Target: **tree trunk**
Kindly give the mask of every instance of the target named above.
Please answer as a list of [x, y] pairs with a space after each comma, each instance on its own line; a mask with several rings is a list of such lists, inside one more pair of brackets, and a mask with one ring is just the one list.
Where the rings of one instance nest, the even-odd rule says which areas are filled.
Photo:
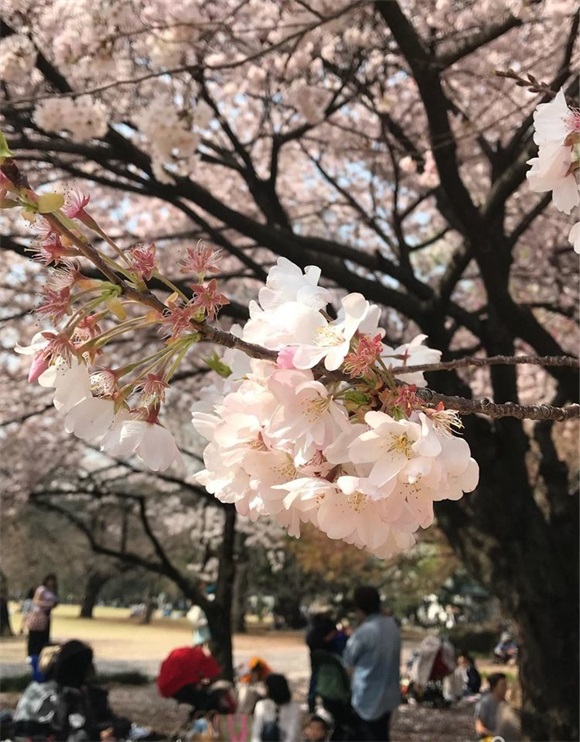
[[247, 552], [242, 537], [238, 552], [238, 557], [236, 565], [236, 569], [234, 585], [233, 606], [232, 614], [233, 628], [235, 633], [247, 633], [246, 621], [248, 578], [248, 571]]
[[145, 610], [141, 618], [140, 623], [144, 625], [150, 625], [157, 605], [156, 601], [149, 593], [144, 601]]
[[88, 574], [80, 609], [79, 618], [93, 619], [93, 611], [99, 596], [100, 592], [106, 583], [114, 576], [110, 573], [98, 571], [93, 571]]
[[8, 607], [8, 602], [4, 596], [0, 596], [0, 636], [13, 636], [13, 632], [11, 627], [10, 618]]
[[0, 569], [0, 636], [12, 636], [14, 632], [12, 630], [11, 626], [8, 602], [9, 598], [8, 582], [5, 574]]
[[234, 594], [234, 587], [236, 568], [235, 561], [236, 511], [233, 505], [225, 509], [225, 515], [224, 530], [219, 552], [219, 569], [216, 589], [215, 600], [203, 607], [207, 616], [210, 635], [210, 650], [222, 668], [224, 678], [233, 681], [234, 675], [232, 632], [232, 609]]
[[523, 698], [522, 719], [524, 730], [533, 740], [578, 740], [578, 667], [579, 657], [578, 636], [579, 614], [578, 578], [578, 497], [568, 495], [566, 478], [558, 468], [548, 469], [544, 458], [541, 469], [547, 493], [543, 509], [539, 507], [530, 484], [525, 458], [528, 442], [520, 421], [506, 419], [494, 422], [466, 418], [466, 436], [481, 468], [481, 479], [477, 490], [457, 503], [445, 502], [438, 504], [437, 513], [442, 528], [470, 571], [499, 599], [503, 610], [515, 622], [520, 650], [520, 678]]

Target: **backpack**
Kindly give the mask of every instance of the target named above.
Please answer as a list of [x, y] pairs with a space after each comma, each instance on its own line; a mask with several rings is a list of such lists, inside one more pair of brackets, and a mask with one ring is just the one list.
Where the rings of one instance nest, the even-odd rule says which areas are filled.
[[316, 692], [322, 699], [349, 705], [351, 695], [350, 680], [339, 656], [324, 650], [316, 650], [313, 654], [313, 663], [315, 671], [316, 683], [315, 688]]
[[278, 716], [280, 707], [276, 706], [276, 718], [272, 721], [268, 721], [263, 724], [260, 738], [262, 742], [281, 742], [282, 738], [282, 734], [279, 725]]

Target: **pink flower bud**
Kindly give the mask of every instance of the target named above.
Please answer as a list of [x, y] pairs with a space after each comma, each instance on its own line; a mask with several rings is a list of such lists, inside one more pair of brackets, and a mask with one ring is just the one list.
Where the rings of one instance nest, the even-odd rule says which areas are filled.
[[297, 348], [289, 346], [285, 346], [278, 354], [276, 363], [279, 368], [286, 369], [294, 369], [295, 367], [293, 361]]
[[47, 370], [48, 366], [49, 366], [46, 353], [43, 351], [35, 354], [33, 358], [31, 366], [29, 371], [28, 380], [29, 383], [35, 382], [43, 372]]

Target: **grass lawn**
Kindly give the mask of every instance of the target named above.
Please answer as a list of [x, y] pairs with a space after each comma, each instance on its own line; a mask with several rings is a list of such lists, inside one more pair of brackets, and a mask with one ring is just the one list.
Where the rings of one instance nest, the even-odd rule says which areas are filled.
[[[191, 627], [186, 619], [157, 619], [150, 625], [140, 625], [136, 619], [129, 619], [129, 609], [102, 607], [96, 607], [93, 620], [78, 619], [79, 605], [64, 605], [57, 606], [52, 615], [52, 639], [57, 642], [65, 641], [73, 638], [85, 641], [93, 646], [96, 656], [103, 659], [163, 659], [173, 647], [191, 642]], [[26, 641], [24, 636], [18, 635], [0, 641], [0, 662], [19, 662], [24, 658], [26, 650]], [[20, 613], [11, 613], [13, 631], [19, 631], [21, 620]]]
[[[155, 618], [150, 625], [141, 625], [138, 619], [129, 618], [130, 611], [126, 608], [96, 607], [93, 619], [79, 619], [79, 605], [61, 604], [53, 611], [51, 639], [56, 642], [78, 639], [85, 641], [93, 647], [97, 658], [105, 660], [163, 660], [173, 648], [192, 644], [192, 627], [186, 618]], [[257, 650], [256, 642], [260, 644], [305, 648], [303, 632], [275, 631], [249, 621], [250, 632], [245, 635], [237, 635], [234, 639], [236, 650]], [[24, 635], [0, 639], [0, 662], [21, 662], [26, 658], [26, 640]], [[13, 603], [11, 615], [12, 629], [17, 632], [20, 628], [21, 618], [17, 610], [17, 605]]]

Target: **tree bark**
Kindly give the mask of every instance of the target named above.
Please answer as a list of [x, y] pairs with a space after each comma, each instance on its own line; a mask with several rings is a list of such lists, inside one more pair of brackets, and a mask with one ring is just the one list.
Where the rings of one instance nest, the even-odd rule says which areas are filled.
[[236, 566], [232, 611], [232, 616], [233, 628], [235, 633], [247, 633], [246, 619], [248, 580], [248, 574], [247, 551], [243, 542], [243, 535], [239, 540], [238, 556]]
[[82, 600], [80, 609], [79, 618], [92, 619], [94, 608], [98, 599], [100, 592], [106, 583], [112, 578], [113, 574], [100, 571], [91, 571], [88, 575]]
[[4, 596], [0, 596], [0, 636], [13, 636], [13, 632], [11, 627], [10, 618], [8, 607], [8, 602]]
[[0, 570], [0, 636], [13, 636], [14, 633], [11, 626], [8, 602], [9, 598], [8, 582], [4, 573]]
[[[560, 505], [561, 512], [554, 518], [546, 518], [536, 503], [525, 462], [525, 452], [528, 442], [521, 424], [516, 420], [494, 422], [474, 419], [467, 422], [466, 436], [481, 466], [481, 480], [476, 492], [467, 495], [458, 503], [438, 503], [437, 513], [440, 524], [453, 547], [458, 551], [467, 567], [499, 600], [503, 610], [515, 623], [520, 650], [519, 671], [523, 697], [522, 718], [524, 731], [533, 740], [578, 740], [578, 670], [579, 654], [578, 635], [579, 613], [578, 574], [578, 498], [570, 495]], [[545, 484], [548, 489], [554, 484], [544, 471]]]
[[235, 562], [236, 512], [234, 505], [225, 508], [225, 515], [224, 530], [219, 552], [219, 567], [215, 599], [204, 607], [208, 621], [210, 636], [210, 650], [222, 668], [223, 676], [227, 679], [233, 681], [234, 676], [232, 632], [232, 608], [234, 597], [234, 587], [236, 568]]
[[156, 602], [154, 598], [149, 594], [144, 602], [145, 606], [145, 610], [142, 617], [140, 623], [144, 625], [148, 625], [151, 623], [156, 606]]

